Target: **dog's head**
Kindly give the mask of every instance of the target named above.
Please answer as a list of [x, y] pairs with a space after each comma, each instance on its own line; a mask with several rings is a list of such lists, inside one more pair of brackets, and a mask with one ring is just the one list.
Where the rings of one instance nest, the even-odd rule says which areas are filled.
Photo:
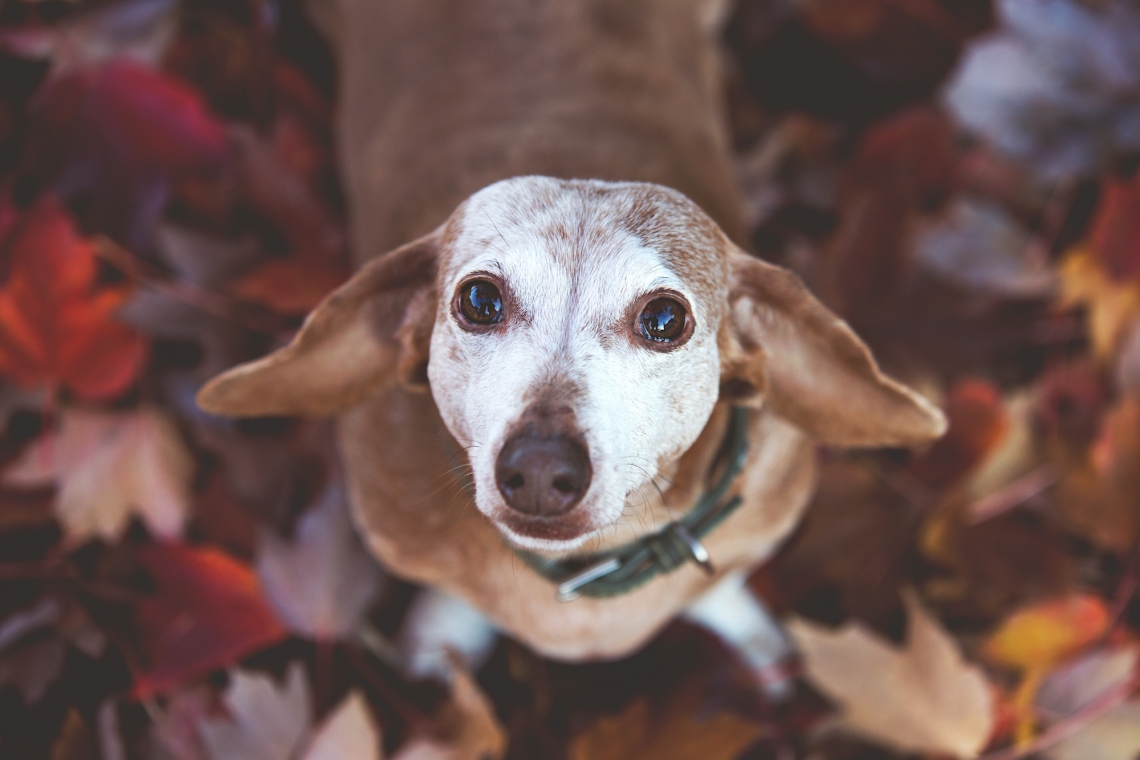
[[429, 389], [451, 433], [469, 453], [479, 510], [516, 543], [532, 549], [569, 550], [620, 519], [627, 497], [685, 452], [703, 429], [718, 399], [753, 405], [766, 404], [824, 442], [840, 445], [904, 445], [935, 438], [944, 429], [944, 418], [927, 401], [879, 372], [866, 348], [848, 327], [812, 297], [794, 275], [740, 252], [699, 208], [677, 192], [653, 185], [524, 177], [497, 183], [471, 197], [435, 232], [376, 259], [319, 306], [290, 345], [261, 360], [229, 371], [206, 386], [198, 399], [205, 410], [231, 415], [330, 414], [345, 410], [394, 380]]

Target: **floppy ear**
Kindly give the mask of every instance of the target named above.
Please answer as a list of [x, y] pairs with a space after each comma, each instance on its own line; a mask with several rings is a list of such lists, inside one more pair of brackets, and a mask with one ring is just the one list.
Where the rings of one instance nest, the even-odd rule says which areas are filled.
[[846, 323], [822, 305], [793, 273], [751, 257], [734, 247], [730, 252], [730, 310], [722, 336], [722, 396], [735, 397], [745, 403], [763, 398], [774, 410], [816, 438], [828, 444], [846, 446], [891, 446], [912, 445], [939, 437], [947, 428], [944, 416], [932, 403], [879, 370], [869, 350]]
[[436, 302], [432, 296], [441, 228], [368, 263], [346, 283], [327, 297], [308, 317], [290, 344], [263, 358], [231, 369], [209, 381], [200, 391], [196, 400], [202, 409], [215, 414], [244, 417], [274, 415], [326, 416], [345, 410], [387, 382], [398, 378], [410, 385], [426, 387], [426, 365]]

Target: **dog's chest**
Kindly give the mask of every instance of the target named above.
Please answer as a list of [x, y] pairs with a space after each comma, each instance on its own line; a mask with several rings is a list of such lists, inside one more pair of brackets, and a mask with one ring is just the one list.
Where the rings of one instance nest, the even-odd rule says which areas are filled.
[[407, 579], [440, 587], [468, 600], [508, 633], [545, 654], [566, 659], [584, 659], [621, 656], [639, 647], [658, 629], [725, 574], [754, 565], [769, 555], [794, 526], [810, 494], [814, 476], [812, 447], [802, 433], [773, 415], [761, 414], [754, 420], [749, 461], [738, 482], [746, 504], [705, 540], [717, 569], [711, 577], [695, 565], [685, 566], [615, 599], [580, 599], [565, 604], [556, 600], [554, 585], [529, 569], [474, 506], [462, 480], [465, 458], [451, 446], [430, 396], [392, 388], [341, 418], [339, 437], [355, 516], [366, 543], [393, 572]]

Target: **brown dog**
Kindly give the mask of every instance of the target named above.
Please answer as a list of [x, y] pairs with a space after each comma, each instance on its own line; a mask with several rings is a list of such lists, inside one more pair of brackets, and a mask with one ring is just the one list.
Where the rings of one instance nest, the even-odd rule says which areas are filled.
[[743, 224], [720, 110], [717, 59], [708, 0], [385, 0], [343, 0], [324, 15], [341, 65], [340, 146], [361, 270], [312, 314], [289, 347], [214, 379], [199, 395], [202, 408], [224, 415], [340, 415], [340, 445], [357, 521], [370, 547], [393, 572], [464, 597], [503, 629], [541, 652], [561, 658], [617, 657], [633, 650], [712, 585], [763, 560], [793, 528], [814, 486], [814, 440], [844, 446], [909, 445], [939, 436], [945, 421], [931, 404], [879, 372], [863, 343], [792, 276], [739, 250]]

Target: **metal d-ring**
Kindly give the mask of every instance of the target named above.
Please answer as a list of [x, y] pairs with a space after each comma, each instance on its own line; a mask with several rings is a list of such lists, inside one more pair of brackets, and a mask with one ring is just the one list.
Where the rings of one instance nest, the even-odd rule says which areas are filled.
[[579, 589], [589, 583], [613, 572], [621, 567], [621, 562], [616, 558], [610, 558], [590, 566], [557, 586], [557, 599], [561, 602], [568, 602], [580, 597]]
[[672, 525], [672, 531], [684, 544], [690, 556], [708, 575], [716, 573], [708, 551], [683, 523], [677, 522]]

